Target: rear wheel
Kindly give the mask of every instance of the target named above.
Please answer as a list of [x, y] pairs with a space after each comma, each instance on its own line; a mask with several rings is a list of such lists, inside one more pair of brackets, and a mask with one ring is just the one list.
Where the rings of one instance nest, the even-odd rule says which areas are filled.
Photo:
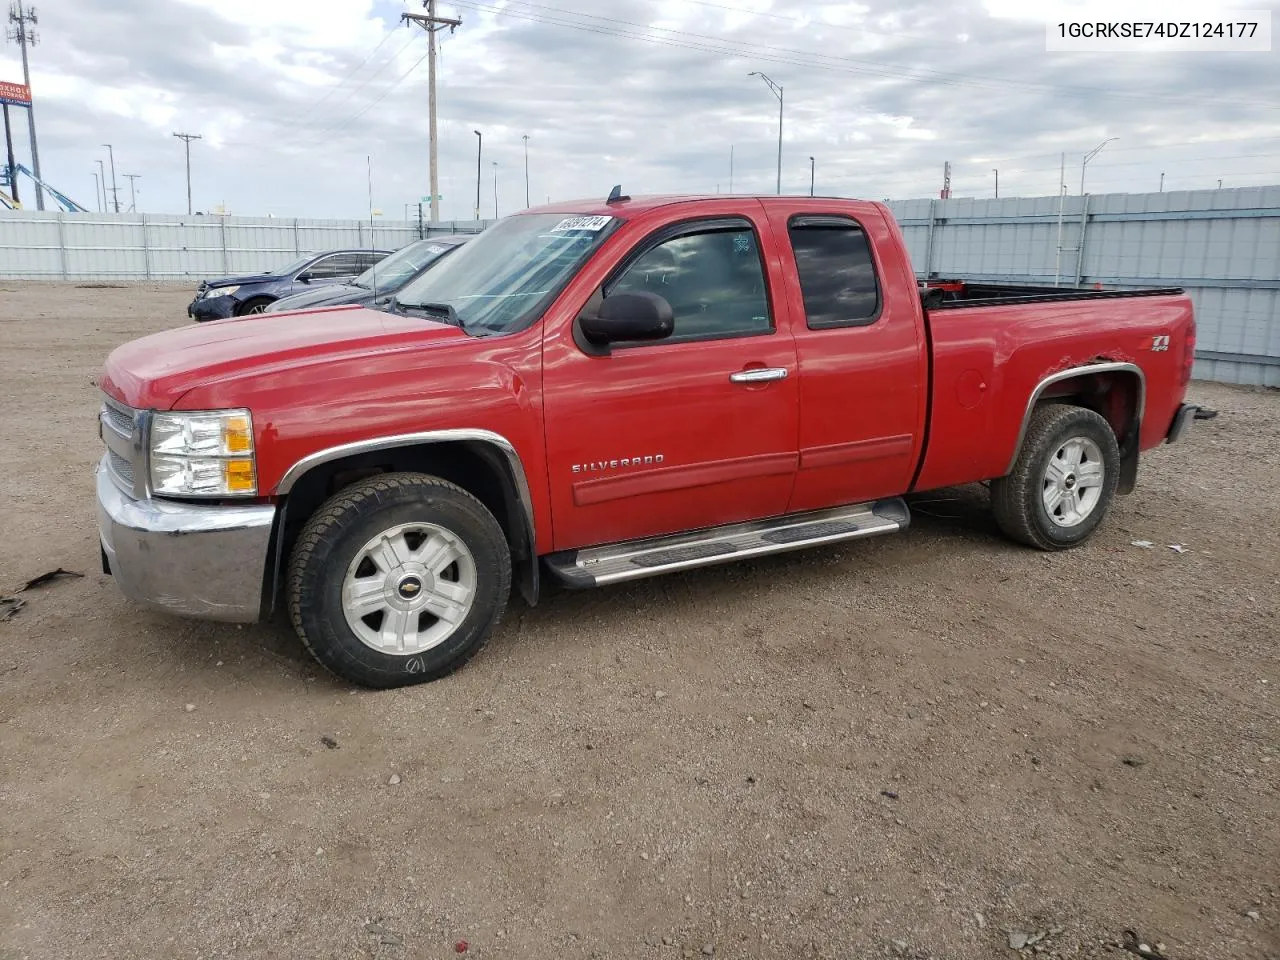
[[324, 504], [302, 529], [291, 558], [287, 585], [289, 615], [301, 639], [318, 661], [342, 678], [365, 686], [387, 688], [434, 680], [458, 668], [479, 651], [499, 621], [509, 595], [511, 572], [509, 549], [500, 525], [481, 503], [456, 485], [423, 474], [385, 474], [345, 488]]
[[1117, 442], [1109, 423], [1096, 412], [1081, 407], [1062, 404], [1044, 404], [1034, 411], [1012, 472], [991, 483], [992, 508], [1001, 530], [1012, 539], [1043, 550], [1065, 550], [1084, 542], [1101, 523], [1113, 499], [1119, 478], [1120, 456]]

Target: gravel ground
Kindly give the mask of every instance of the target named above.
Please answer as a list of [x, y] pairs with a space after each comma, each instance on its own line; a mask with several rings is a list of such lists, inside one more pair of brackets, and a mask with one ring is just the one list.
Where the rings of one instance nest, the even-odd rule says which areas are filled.
[[1145, 459], [1139, 484], [1085, 549], [1054, 556], [1014, 547], [996, 535], [981, 486], [919, 497], [908, 534], [585, 593], [556, 592], [532, 611], [517, 600], [488, 649], [455, 677], [386, 694], [349, 690], [313, 665], [283, 622], [243, 628], [174, 619], [130, 605], [99, 570], [90, 468], [98, 457], [95, 375], [114, 344], [183, 321], [188, 289], [0, 283], [3, 523], [0, 595], [57, 566], [85, 573], [22, 593], [27, 605], [0, 628], [0, 958], [233, 957], [433, 958], [465, 952], [479, 957], [1011, 957], [1020, 942], [1027, 956], [1125, 956], [1126, 931], [1172, 960], [1280, 958], [1280, 526], [1280, 394], [1195, 383], [1190, 395], [1222, 413]]

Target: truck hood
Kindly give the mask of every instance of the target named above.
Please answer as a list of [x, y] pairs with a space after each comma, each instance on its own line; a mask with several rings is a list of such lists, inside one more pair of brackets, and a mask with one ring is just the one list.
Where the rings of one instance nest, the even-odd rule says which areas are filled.
[[188, 390], [225, 379], [373, 353], [430, 348], [438, 344], [467, 339], [467, 335], [455, 327], [427, 319], [389, 314], [356, 306], [341, 306], [293, 313], [259, 314], [178, 328], [140, 338], [120, 346], [108, 356], [99, 385], [108, 395], [133, 408], [171, 409]]

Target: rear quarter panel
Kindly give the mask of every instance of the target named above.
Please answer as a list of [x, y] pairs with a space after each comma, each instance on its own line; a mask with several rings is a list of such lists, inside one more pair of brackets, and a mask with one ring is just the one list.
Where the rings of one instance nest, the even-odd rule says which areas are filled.
[[[1145, 396], [1139, 447], [1146, 450], [1161, 443], [1186, 392], [1182, 376], [1183, 346], [1191, 328], [1192, 308], [1184, 294], [937, 310], [929, 313], [934, 362], [930, 435], [926, 458], [914, 488], [924, 490], [995, 478], [1008, 473], [1031, 401], [1041, 383], [1061, 371], [1107, 361], [1133, 363], [1144, 372]], [[1168, 350], [1152, 349], [1159, 336], [1169, 336]]]

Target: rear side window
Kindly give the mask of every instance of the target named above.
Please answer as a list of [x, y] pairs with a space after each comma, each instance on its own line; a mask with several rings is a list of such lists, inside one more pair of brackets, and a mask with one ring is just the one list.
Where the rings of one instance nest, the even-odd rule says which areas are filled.
[[808, 328], [815, 329], [870, 325], [878, 319], [881, 307], [878, 281], [865, 232], [854, 222], [833, 217], [795, 220], [789, 227], [789, 236], [798, 269]]

